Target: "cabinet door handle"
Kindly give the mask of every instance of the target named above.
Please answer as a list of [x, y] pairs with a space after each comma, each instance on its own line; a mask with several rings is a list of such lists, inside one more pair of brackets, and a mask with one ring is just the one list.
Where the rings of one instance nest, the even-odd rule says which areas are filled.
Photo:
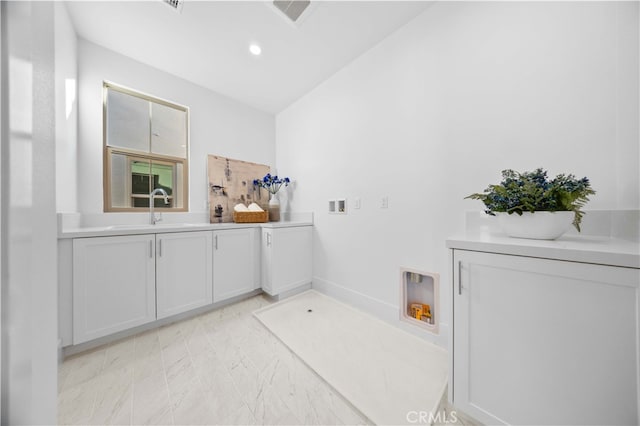
[[216, 236], [218, 235], [214, 236], [214, 246], [215, 250], [218, 250], [218, 236]]
[[461, 283], [462, 279], [461, 275], [462, 271], [462, 262], [460, 261], [458, 261], [458, 294], [461, 295], [462, 293], [462, 285]]
[[271, 235], [270, 233], [266, 233], [267, 239], [267, 247], [271, 246]]
[[159, 242], [159, 246], [158, 255], [160, 257], [162, 257], [162, 241], [160, 238]]
[[150, 240], [149, 243], [149, 257], [152, 258], [153, 258], [153, 241]]

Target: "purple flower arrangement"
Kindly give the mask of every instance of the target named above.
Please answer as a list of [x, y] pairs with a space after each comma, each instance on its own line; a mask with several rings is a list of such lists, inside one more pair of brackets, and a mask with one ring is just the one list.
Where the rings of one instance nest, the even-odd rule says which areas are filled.
[[290, 182], [289, 177], [281, 178], [277, 176], [272, 176], [269, 172], [261, 180], [256, 178], [253, 182], [254, 186], [256, 186], [267, 189], [270, 193], [275, 195], [280, 189], [283, 185], [288, 186]]

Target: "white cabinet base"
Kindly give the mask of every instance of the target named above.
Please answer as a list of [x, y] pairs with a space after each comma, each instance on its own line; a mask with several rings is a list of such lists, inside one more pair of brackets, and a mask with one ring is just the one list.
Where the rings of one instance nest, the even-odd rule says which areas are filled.
[[638, 424], [639, 342], [640, 335], [638, 273], [636, 269], [459, 250], [454, 250], [453, 321], [453, 405], [482, 422], [493, 424]]
[[[234, 302], [261, 293], [262, 280], [266, 277], [265, 290], [270, 295], [287, 294], [292, 290], [308, 288], [311, 282], [311, 224], [304, 223], [293, 225], [243, 226], [227, 229], [176, 231], [136, 234], [129, 230], [123, 236], [101, 236], [99, 232], [80, 232], [69, 237], [60, 238], [58, 243], [59, 335], [66, 354], [74, 353]], [[268, 253], [261, 252], [262, 229], [269, 232]], [[262, 271], [261, 254], [267, 261]]]
[[213, 231], [213, 301], [217, 302], [250, 292], [260, 287], [259, 280], [259, 230], [254, 228], [237, 229]]
[[169, 233], [157, 235], [156, 266], [156, 290], [157, 318], [160, 319], [207, 305], [212, 304], [212, 233], [208, 231], [200, 232]]
[[125, 236], [88, 238], [74, 240], [73, 245], [73, 343], [77, 344], [156, 320], [155, 301], [155, 284], [154, 235]]
[[272, 296], [266, 293], [271, 299], [275, 301], [279, 301], [296, 295], [312, 289], [312, 283], [307, 283], [309, 284], [304, 284], [291, 289]]
[[262, 288], [268, 295], [275, 296], [311, 283], [312, 277], [312, 226], [307, 226], [295, 227], [263, 229], [262, 240]]

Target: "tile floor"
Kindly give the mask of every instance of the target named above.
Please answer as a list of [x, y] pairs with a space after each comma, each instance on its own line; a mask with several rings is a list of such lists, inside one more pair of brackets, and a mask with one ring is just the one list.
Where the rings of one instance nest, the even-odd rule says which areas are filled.
[[252, 311], [272, 303], [268, 298], [260, 295], [200, 316], [156, 329], [68, 358], [59, 368], [59, 424], [150, 424], [161, 425], [184, 424], [310, 424], [369, 424], [365, 418], [301, 361], [252, 316]]

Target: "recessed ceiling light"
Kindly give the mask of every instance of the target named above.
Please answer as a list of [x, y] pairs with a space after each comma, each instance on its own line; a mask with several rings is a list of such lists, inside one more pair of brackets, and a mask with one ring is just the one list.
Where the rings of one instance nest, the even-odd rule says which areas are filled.
[[252, 54], [257, 56], [260, 55], [262, 50], [260, 46], [256, 44], [252, 44], [249, 46], [249, 50]]

